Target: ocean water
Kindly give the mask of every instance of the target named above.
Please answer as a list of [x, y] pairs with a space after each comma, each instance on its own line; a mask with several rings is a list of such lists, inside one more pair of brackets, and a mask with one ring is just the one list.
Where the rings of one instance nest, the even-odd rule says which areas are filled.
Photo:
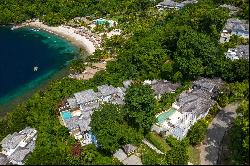
[[[15, 30], [11, 30], [10, 27], [4, 26], [6, 27], [0, 27], [0, 106], [5, 104], [21, 96], [31, 90], [38, 87], [47, 80], [50, 79], [65, 67], [72, 59], [76, 58], [79, 52], [79, 48], [67, 41], [63, 39], [58, 36], [40, 30], [38, 31], [31, 28], [23, 28]], [[38, 67], [38, 71], [34, 71], [34, 67]]]

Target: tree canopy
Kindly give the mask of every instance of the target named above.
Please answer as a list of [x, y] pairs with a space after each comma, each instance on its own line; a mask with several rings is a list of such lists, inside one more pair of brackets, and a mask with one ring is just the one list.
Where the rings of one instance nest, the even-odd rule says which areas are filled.
[[149, 131], [152, 125], [155, 121], [155, 117], [156, 99], [154, 98], [153, 91], [149, 85], [143, 85], [139, 83], [134, 83], [136, 84], [132, 84], [126, 92], [125, 99], [126, 119], [130, 125], [142, 132], [145, 133]]
[[136, 130], [128, 126], [125, 120], [124, 119], [124, 110], [114, 105], [105, 104], [107, 105], [102, 105], [101, 109], [94, 112], [91, 119], [91, 127], [96, 136], [98, 142], [103, 150], [114, 153], [117, 150], [123, 145], [130, 143], [137, 143], [141, 141], [143, 136], [136, 132]]

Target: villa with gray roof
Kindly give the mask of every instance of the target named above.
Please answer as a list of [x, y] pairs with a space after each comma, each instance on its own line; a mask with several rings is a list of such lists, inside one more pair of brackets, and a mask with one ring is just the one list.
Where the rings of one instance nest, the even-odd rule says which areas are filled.
[[205, 78], [201, 78], [193, 82], [192, 89], [182, 92], [173, 104], [171, 108], [163, 112], [156, 115], [157, 123], [153, 125], [151, 130], [155, 131], [160, 134], [165, 135], [172, 135], [176, 138], [180, 140], [184, 138], [192, 125], [200, 119], [204, 118], [208, 114], [209, 110], [215, 103], [213, 99], [218, 93], [219, 90], [223, 84], [223, 82], [220, 78], [212, 79]]
[[86, 105], [95, 101], [99, 101], [98, 100], [96, 93], [92, 90], [94, 89], [90, 89], [88, 90], [87, 90], [75, 93], [74, 95], [78, 104], [81, 104]]
[[0, 164], [6, 164], [10, 163], [18, 165], [23, 165], [24, 163], [25, 157], [34, 150], [35, 146], [35, 142], [37, 135], [37, 130], [33, 128], [27, 127], [26, 128], [19, 132], [14, 132], [11, 136], [10, 134], [5, 137], [0, 143], [1, 147], [2, 145], [2, 150], [0, 153]]
[[177, 83], [171, 83], [170, 81], [164, 80], [145, 80], [143, 84], [147, 84], [151, 86], [151, 87], [154, 91], [155, 97], [158, 99], [160, 99], [163, 94], [168, 93], [174, 93], [177, 88], [181, 86], [181, 84]]
[[249, 45], [239, 45], [237, 46], [235, 47], [237, 48], [229, 48], [227, 52], [225, 53], [226, 57], [232, 60], [245, 59], [249, 60]]
[[67, 99], [64, 106], [60, 107], [59, 109], [61, 117], [61, 121], [63, 125], [69, 129], [70, 134], [80, 141], [83, 146], [87, 144], [92, 143], [92, 139], [93, 135], [88, 133], [92, 130], [91, 129], [90, 124], [92, 115], [95, 109], [99, 108], [101, 104], [105, 102], [108, 103], [120, 105], [125, 104], [124, 101], [125, 92], [128, 87], [131, 83], [131, 81], [124, 81], [126, 87], [118, 87], [116, 88], [110, 85], [102, 85], [97, 87], [98, 91], [96, 92], [92, 89], [87, 90], [75, 93], [73, 97]]
[[178, 10], [182, 8], [186, 5], [189, 4], [193, 4], [199, 2], [195, 0], [187, 0], [179, 3], [172, 0], [164, 0], [164, 1], [157, 4], [156, 7], [160, 10], [167, 9], [165, 8], [170, 9], [174, 9]]
[[247, 20], [240, 20], [236, 18], [231, 18], [227, 20], [227, 22], [224, 27], [222, 31], [220, 39], [220, 43], [230, 42], [229, 41], [231, 36], [233, 35], [237, 35], [243, 38], [248, 39], [249, 39], [249, 21]]

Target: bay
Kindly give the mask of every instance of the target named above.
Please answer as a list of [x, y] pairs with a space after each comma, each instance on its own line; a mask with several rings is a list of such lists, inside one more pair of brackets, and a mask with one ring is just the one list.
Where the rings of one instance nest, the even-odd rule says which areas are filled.
[[[39, 89], [39, 87], [59, 73], [64, 69], [67, 64], [79, 54], [79, 48], [74, 45], [68, 41], [60, 37], [46, 32], [41, 30], [30, 28], [23, 28], [12, 30], [7, 26], [3, 27], [0, 27], [0, 112], [5, 111], [5, 107], [7, 110], [8, 105], [13, 105], [12, 101], [19, 100], [20, 97], [26, 94], [35, 89]], [[34, 71], [34, 67], [38, 67], [38, 71]]]

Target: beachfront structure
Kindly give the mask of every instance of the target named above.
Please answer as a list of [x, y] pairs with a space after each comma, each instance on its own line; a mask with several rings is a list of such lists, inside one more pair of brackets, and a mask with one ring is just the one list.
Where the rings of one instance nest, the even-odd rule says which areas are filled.
[[147, 84], [151, 86], [151, 87], [154, 91], [154, 92], [156, 99], [160, 99], [163, 94], [168, 93], [174, 93], [177, 88], [181, 86], [182, 85], [178, 83], [174, 83], [176, 84], [169, 82], [171, 81], [163, 80], [145, 80], [143, 83], [144, 85]]
[[189, 4], [193, 4], [199, 2], [195, 0], [187, 0], [180, 3], [176, 2], [172, 0], [164, 0], [164, 1], [157, 4], [156, 6], [159, 10], [168, 9], [174, 9], [178, 10], [184, 7], [185, 5]]
[[37, 137], [37, 130], [33, 128], [27, 127], [26, 128], [17, 133], [18, 132], [15, 132], [12, 134], [7, 135], [0, 143], [2, 150], [0, 153], [0, 164], [10, 164], [10, 163], [18, 165], [23, 165], [25, 157], [34, 150], [35, 146], [35, 141]]
[[233, 35], [237, 35], [246, 39], [249, 39], [249, 22], [246, 20], [240, 20], [236, 18], [231, 18], [227, 20], [227, 22], [222, 31], [220, 39], [220, 43], [230, 42], [229, 41], [231, 36]]
[[117, 22], [116, 22], [112, 20], [108, 20], [101, 18], [93, 21], [96, 23], [94, 24], [99, 25], [104, 25], [108, 24], [109, 27], [113, 27], [117, 25]]
[[170, 109], [157, 115], [156, 114], [157, 123], [153, 125], [152, 130], [156, 132], [165, 136], [169, 135], [173, 136], [179, 140], [183, 139], [186, 135], [191, 126], [200, 119], [204, 118], [208, 114], [209, 110], [215, 103], [213, 99], [218, 93], [219, 90], [223, 83], [221, 79], [212, 79], [202, 78], [198, 80], [193, 82], [193, 88], [181, 93], [176, 101], [172, 105]]
[[235, 48], [229, 48], [227, 52], [225, 53], [226, 57], [232, 60], [245, 59], [249, 60], [249, 45], [239, 45]]
[[110, 85], [102, 85], [97, 87], [97, 93], [92, 89], [87, 90], [75, 93], [73, 97], [67, 99], [65, 105], [59, 108], [59, 109], [63, 125], [69, 129], [70, 134], [74, 136], [76, 140], [80, 140], [82, 146], [92, 143], [96, 142], [95, 136], [91, 132], [90, 121], [91, 123], [91, 117], [95, 109], [98, 109], [100, 106], [100, 104], [107, 103], [122, 105], [124, 104], [124, 98], [126, 89], [130, 86], [131, 82], [132, 81], [128, 80], [123, 82], [126, 87], [118, 87], [116, 88]]

